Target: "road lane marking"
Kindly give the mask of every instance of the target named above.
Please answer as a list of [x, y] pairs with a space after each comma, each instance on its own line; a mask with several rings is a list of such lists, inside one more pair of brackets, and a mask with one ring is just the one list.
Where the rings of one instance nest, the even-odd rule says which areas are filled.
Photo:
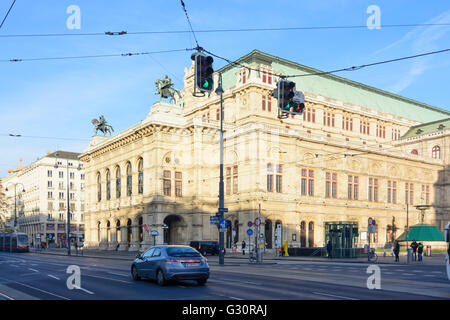
[[129, 281], [125, 281], [116, 279], [103, 277], [91, 275], [83, 274], [83, 276], [87, 276], [92, 277], [103, 279], [119, 282], [127, 283], [131, 284], [134, 282]]
[[38, 270], [32, 268], [28, 268], [30, 271], [39, 272]]
[[106, 272], [109, 274], [117, 275], [127, 277], [128, 277], [131, 275], [122, 273]]
[[328, 296], [338, 298], [350, 300], [359, 300], [354, 298], [341, 296], [331, 294], [316, 292], [312, 292], [313, 294], [320, 295]]
[[229, 298], [236, 300], [245, 300], [240, 298], [230, 296]]
[[94, 293], [86, 289], [76, 286], [74, 286], [75, 289], [84, 291], [85, 292], [90, 294], [94, 294]]
[[431, 271], [431, 273], [439, 273], [440, 274], [444, 272], [440, 271]]
[[69, 298], [58, 295], [35, 287], [25, 284], [15, 281], [7, 279], [8, 280], [10, 281], [26, 287], [30, 288], [34, 290], [40, 291], [44, 293], [58, 297], [65, 300], [70, 300]]
[[416, 274], [408, 273], [402, 273], [402, 275], [410, 276], [414, 276]]
[[52, 275], [48, 274], [48, 276], [57, 280], [59, 280], [61, 279], [57, 277]]
[[10, 300], [15, 300], [15, 299], [8, 296], [7, 295], [0, 292], [0, 296], [2, 296]]

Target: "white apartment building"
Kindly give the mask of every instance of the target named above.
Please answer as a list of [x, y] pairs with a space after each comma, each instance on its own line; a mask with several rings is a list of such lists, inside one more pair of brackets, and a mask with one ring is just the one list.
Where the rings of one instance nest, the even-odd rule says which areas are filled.
[[50, 246], [62, 246], [67, 237], [67, 227], [68, 203], [70, 211], [71, 233], [80, 235], [84, 238], [84, 175], [83, 164], [78, 158], [78, 153], [62, 151], [56, 151], [48, 154], [25, 167], [20, 171], [2, 179], [3, 187], [9, 189], [6, 193], [9, 204], [10, 225], [14, 225], [14, 199], [16, 195], [17, 230], [28, 234], [35, 245], [43, 241]]

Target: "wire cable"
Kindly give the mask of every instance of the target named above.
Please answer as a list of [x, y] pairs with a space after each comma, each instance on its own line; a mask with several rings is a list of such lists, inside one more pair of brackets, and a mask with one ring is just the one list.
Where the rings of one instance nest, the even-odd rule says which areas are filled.
[[0, 29], [1, 29], [5, 21], [13, 7], [16, 1], [17, 0], [14, 0], [6, 14], [3, 20], [0, 25]]
[[189, 49], [187, 48], [185, 49], [178, 49], [158, 51], [148, 52], [132, 53], [110, 54], [95, 55], [77, 56], [72, 56], [52, 57], [30, 58], [22, 58], [6, 59], [0, 60], [0, 62], [17, 62], [34, 61], [57, 60], [77, 59], [96, 58], [118, 57], [122, 57], [142, 55], [147, 55], [165, 53], [177, 52], [186, 51], [192, 51], [197, 49], [193, 48]]
[[[127, 31], [113, 32], [109, 31], [105, 32], [79, 33], [55, 33], [33, 34], [12, 34], [0, 35], [0, 38], [32, 37], [61, 37], [92, 36], [106, 36], [129, 35], [149, 35], [172, 34], [179, 34], [192, 33], [192, 30], [164, 30], [162, 31], [134, 31], [129, 32]], [[317, 30], [350, 29], [366, 29], [367, 25], [356, 25], [350, 26], [316, 26], [294, 27], [255, 28], [225, 29], [195, 30], [196, 33], [207, 33], [250, 32], [284, 31], [307, 30]], [[394, 28], [417, 27], [442, 26], [450, 26], [450, 23], [431, 23], [429, 24], [402, 24], [382, 25], [381, 28]]]
[[[423, 53], [411, 56], [409, 56], [393, 59], [376, 62], [362, 65], [358, 66], [354, 66], [330, 71], [303, 74], [293, 75], [281, 75], [267, 72], [268, 75], [278, 76], [276, 77], [283, 78], [303, 77], [310, 76], [317, 76], [331, 74], [339, 72], [348, 71], [354, 71], [359, 70], [363, 68], [383, 64], [390, 63], [404, 60], [416, 58], [424, 56], [442, 53], [450, 51], [450, 47], [446, 49]], [[247, 69], [259, 72], [259, 69], [249, 67], [242, 64], [236, 61], [232, 61], [229, 59], [222, 57], [207, 50], [201, 49], [206, 53], [210, 54], [210, 55], [223, 60], [231, 64], [236, 66], [240, 66]]]
[[187, 11], [185, 7], [185, 5], [183, 1], [184, 0], [180, 0], [182, 7], [184, 11], [190, 28], [195, 40], [197, 47], [198, 48], [200, 47], [198, 42], [194, 31], [191, 24]]

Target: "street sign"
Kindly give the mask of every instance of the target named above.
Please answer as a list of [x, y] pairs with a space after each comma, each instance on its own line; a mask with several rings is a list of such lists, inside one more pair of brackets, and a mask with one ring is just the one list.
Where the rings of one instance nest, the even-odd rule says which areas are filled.
[[248, 226], [249, 228], [252, 227], [253, 224], [252, 221], [248, 221]]
[[220, 228], [222, 229], [226, 229], [227, 227], [227, 220], [223, 219], [221, 219], [219, 223]]
[[228, 208], [219, 208], [219, 212], [228, 212]]
[[155, 237], [159, 235], [159, 232], [156, 230], [152, 230], [151, 233], [151, 235]]
[[368, 228], [368, 232], [371, 234], [376, 233], [376, 226], [374, 225], [370, 225]]
[[372, 218], [369, 218], [368, 221], [368, 225], [372, 225]]
[[148, 228], [147, 224], [144, 224], [143, 226], [146, 231], [149, 232], [149, 228]]
[[247, 231], [247, 235], [249, 236], [253, 235], [253, 230], [252, 229], [248, 229]]
[[260, 218], [256, 217], [258, 218], [255, 218], [254, 224], [258, 227], [260, 226], [261, 222]]
[[213, 222], [213, 221], [216, 222], [217, 221], [218, 222], [219, 221], [219, 217], [215, 216], [210, 216], [210, 221]]
[[221, 228], [220, 227], [219, 232], [225, 232], [228, 230], [225, 228]]

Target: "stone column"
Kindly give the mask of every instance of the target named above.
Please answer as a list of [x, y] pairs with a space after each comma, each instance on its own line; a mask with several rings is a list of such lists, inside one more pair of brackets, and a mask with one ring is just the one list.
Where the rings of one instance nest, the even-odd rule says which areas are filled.
[[117, 245], [118, 243], [117, 241], [116, 228], [115, 226], [111, 226], [110, 231], [110, 237], [111, 241], [108, 244], [108, 250], [116, 250]]
[[108, 245], [107, 238], [107, 230], [106, 223], [104, 220], [101, 224], [100, 238], [99, 241], [99, 249], [102, 250], [106, 250]]
[[[121, 222], [120, 231], [120, 240], [119, 251], [124, 251], [128, 250], [127, 235], [127, 230], [126, 219], [125, 221]], [[123, 225], [124, 224], [126, 225]]]
[[139, 225], [138, 227], [137, 222], [136, 220], [132, 226], [131, 225], [132, 235], [132, 240], [130, 246], [128, 250], [131, 251], [136, 251], [140, 249], [139, 236]]

